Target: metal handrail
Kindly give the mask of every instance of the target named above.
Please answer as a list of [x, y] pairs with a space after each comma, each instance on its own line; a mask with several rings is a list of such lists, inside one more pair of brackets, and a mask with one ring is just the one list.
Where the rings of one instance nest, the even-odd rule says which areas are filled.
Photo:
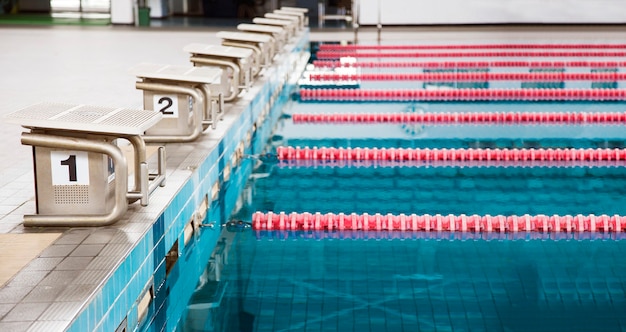
[[125, 136], [123, 138], [128, 140], [133, 147], [135, 160], [136, 160], [134, 167], [134, 189], [127, 194], [128, 203], [133, 203], [139, 199], [141, 200], [140, 204], [143, 206], [148, 206], [148, 197], [156, 188], [165, 186], [165, 182], [166, 178], [165, 173], [165, 165], [166, 161], [165, 154], [165, 150], [163, 146], [159, 146], [157, 154], [157, 174], [150, 174], [147, 165], [146, 145], [144, 139], [138, 136]]
[[[252, 67], [254, 71], [252, 72], [252, 76], [257, 77], [261, 71], [261, 67], [266, 67], [270, 64], [267, 59], [268, 54], [263, 54], [263, 53], [260, 47], [250, 44], [224, 40], [222, 42], [223, 47], [224, 46], [236, 47], [250, 49], [255, 53], [256, 64], [257, 62], [258, 66], [253, 63]], [[264, 60], [261, 59], [265, 56]]]
[[202, 93], [199, 93], [197, 89], [187, 87], [167, 85], [167, 84], [158, 83], [136, 82], [136, 89], [168, 93], [185, 94], [190, 96], [194, 99], [193, 132], [186, 136], [176, 136], [154, 135], [144, 136], [144, 140], [149, 143], [160, 142], [170, 142], [177, 143], [193, 141], [199, 137], [203, 130], [202, 123], [203, 123], [204, 105], [204, 98]]
[[240, 74], [241, 68], [234, 63], [230, 61], [200, 57], [196, 56], [191, 56], [190, 60], [193, 64], [212, 65], [223, 67], [228, 67], [233, 70], [233, 74], [230, 94], [223, 97], [225, 101], [232, 101], [236, 99], [240, 92]]
[[[126, 213], [128, 206], [127, 200], [128, 180], [127, 176], [117, 176], [115, 180], [114, 195], [115, 201], [112, 209], [108, 214], [100, 215], [24, 215], [24, 226], [79, 227], [107, 226], [114, 223], [118, 220]], [[80, 138], [68, 137], [63, 137], [54, 135], [44, 134], [22, 133], [21, 144], [42, 147], [64, 149], [99, 153], [107, 155], [112, 158], [114, 165], [114, 170], [117, 175], [127, 174], [127, 161], [123, 154], [119, 148], [109, 143]]]
[[[216, 129], [218, 117], [219, 116], [220, 121], [223, 117], [224, 111], [224, 102], [223, 95], [221, 92], [214, 98], [210, 89], [208, 85], [203, 84], [200, 88], [208, 98], [207, 102], [208, 104], [203, 115], [202, 126], [203, 124], [203, 130], [206, 130], [209, 126], [213, 129]], [[215, 107], [212, 103], [216, 101], [217, 105]]]

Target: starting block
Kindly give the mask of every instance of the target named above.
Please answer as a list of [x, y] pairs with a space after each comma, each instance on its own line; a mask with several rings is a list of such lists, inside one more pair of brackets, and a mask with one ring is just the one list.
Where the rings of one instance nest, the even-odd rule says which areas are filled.
[[283, 28], [286, 32], [287, 40], [291, 40], [291, 39], [296, 33], [296, 26], [293, 21], [289, 20], [274, 19], [257, 17], [252, 20], [254, 24], [262, 25], [275, 26]]
[[266, 67], [270, 65], [276, 53], [276, 44], [275, 39], [271, 36], [262, 34], [241, 32], [229, 32], [223, 31], [216, 34], [218, 38], [222, 38], [222, 45], [243, 48], [248, 48], [254, 51], [258, 59], [258, 61], [262, 67]]
[[277, 26], [266, 25], [254, 24], [244, 24], [246, 23], [237, 25], [237, 30], [242, 32], [262, 34], [271, 36], [275, 40], [276, 44], [276, 53], [280, 53], [285, 44], [288, 42], [287, 38], [287, 34], [285, 30], [281, 27]]
[[210, 45], [194, 43], [184, 47], [184, 51], [191, 54], [190, 61], [196, 66], [203, 66], [220, 67], [226, 72], [224, 76], [230, 79], [230, 88], [228, 92], [224, 97], [224, 101], [231, 101], [235, 100], [241, 91], [249, 89], [252, 83], [254, 59], [253, 50], [235, 47], [229, 47], [218, 45]]
[[210, 126], [215, 129], [218, 118], [223, 115], [223, 93], [228, 92], [228, 85], [225, 92], [222, 83], [227, 81], [222, 78], [224, 71], [216, 67], [191, 67], [144, 63], [138, 65], [130, 70], [140, 81], [136, 83], [136, 88], [143, 91], [143, 104], [145, 109], [157, 111], [163, 115], [159, 123], [147, 130], [144, 138], [145, 142], [186, 142], [195, 140], [200, 134]]
[[[158, 122], [162, 117], [161, 113], [152, 111], [57, 103], [39, 103], [4, 116], [8, 122], [20, 124], [31, 131], [22, 133], [21, 144], [32, 146], [35, 180], [36, 215], [24, 215], [24, 226], [80, 227], [85, 226], [106, 226], [114, 223], [126, 213], [129, 204], [140, 201], [142, 206], [148, 206], [149, 196], [158, 186], [165, 186], [165, 147], [158, 147], [157, 173], [150, 173], [148, 168], [145, 143], [142, 137], [143, 133]], [[116, 143], [120, 139], [128, 140], [133, 148], [134, 189], [129, 190], [128, 180], [129, 172], [126, 157]]]
[[288, 21], [292, 23], [294, 28], [294, 33], [299, 31], [303, 29], [303, 26], [301, 21], [300, 23], [300, 18], [296, 16], [292, 15], [286, 15], [275, 13], [267, 13], [263, 15], [265, 18], [272, 19]]
[[305, 13], [296, 11], [286, 10], [280, 9], [278, 10], [274, 10], [273, 13], [276, 14], [286, 16], [292, 16], [298, 18], [298, 22], [300, 29], [301, 30], [308, 26], [308, 22]]

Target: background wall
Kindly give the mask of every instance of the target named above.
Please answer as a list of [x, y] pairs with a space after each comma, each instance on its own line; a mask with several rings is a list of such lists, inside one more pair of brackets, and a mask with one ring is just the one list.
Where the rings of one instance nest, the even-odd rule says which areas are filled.
[[361, 25], [376, 25], [379, 21], [379, 4], [380, 6], [380, 23], [388, 25], [435, 24], [479, 24], [502, 23], [626, 23], [626, 0], [435, 0], [360, 0], [360, 17], [359, 21]]

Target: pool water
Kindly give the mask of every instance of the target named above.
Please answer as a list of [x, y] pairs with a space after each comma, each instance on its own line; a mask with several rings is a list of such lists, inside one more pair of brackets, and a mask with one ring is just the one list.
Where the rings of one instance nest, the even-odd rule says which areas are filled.
[[544, 167], [427, 167], [280, 167], [271, 169], [271, 176], [255, 180], [255, 190], [260, 199], [253, 201], [253, 209], [258, 211], [297, 212], [392, 214], [414, 214], [518, 215], [529, 214], [562, 215], [591, 214], [626, 215], [626, 174], [622, 168]]
[[[626, 263], [621, 257], [626, 249], [626, 241], [604, 240], [482, 240], [452, 241], [447, 239], [378, 240], [321, 238], [312, 233], [294, 232], [288, 238], [245, 232], [236, 234], [222, 277], [228, 288], [219, 308], [220, 320], [204, 325], [207, 331], [618, 331], [626, 329], [626, 298], [624, 294]], [[181, 331], [192, 331], [188, 320], [180, 325]], [[201, 289], [194, 295], [196, 299], [203, 298]]]
[[[626, 236], [614, 233], [546, 234], [540, 233], [496, 234], [432, 232], [294, 231], [255, 231], [236, 223], [222, 228], [221, 239], [200, 277], [190, 300], [175, 329], [183, 331], [626, 331]], [[333, 103], [298, 102], [297, 97], [283, 108], [270, 142], [252, 151], [243, 164], [253, 170], [250, 179], [241, 181], [240, 195], [233, 214], [216, 218], [249, 222], [254, 211], [332, 213], [528, 215], [626, 214], [626, 174], [624, 162], [579, 165], [553, 164], [472, 164], [444, 165], [433, 163], [373, 163], [279, 162], [274, 156], [276, 146], [444, 148], [521, 148], [528, 147], [623, 148], [626, 136], [623, 125], [504, 125], [294, 124], [290, 114], [332, 112], [557, 111], [570, 112], [623, 111], [626, 103], [559, 102]]]
[[[226, 228], [223, 232], [229, 250], [219, 252], [223, 256], [219, 279], [197, 289], [177, 328], [182, 331], [613, 331], [626, 330], [626, 263], [622, 258], [626, 250], [622, 234], [607, 233], [589, 234], [475, 234], [374, 232], [260, 232]], [[254, 211], [435, 214], [559, 214], [626, 214], [626, 173], [620, 165], [584, 167], [439, 167], [435, 165], [376, 165], [372, 167], [329, 164], [292, 164], [261, 157], [248, 159], [254, 163], [254, 172], [243, 191], [239, 207], [229, 219], [249, 221]], [[526, 145], [592, 147], [618, 145], [624, 140], [618, 126], [598, 126], [562, 127], [564, 134], [551, 136], [539, 126], [517, 127], [530, 133], [526, 139], [516, 138], [511, 128], [503, 138], [501, 126], [450, 126], [456, 135], [423, 134], [418, 139], [409, 135], [377, 139], [358, 137], [359, 130], [381, 130], [379, 125], [322, 125], [332, 129], [327, 137], [317, 137], [316, 125], [296, 125], [283, 116], [265, 152], [271, 156], [274, 145], [399, 147], [416, 146], [521, 146]], [[566, 136], [572, 130], [597, 131], [598, 137]], [[292, 113], [312, 106], [295, 102], [285, 108]], [[212, 303], [211, 310], [197, 311], [199, 303]], [[210, 262], [206, 271], [216, 271], [216, 265]], [[223, 289], [223, 296], [217, 300], [216, 289]], [[309, 127], [308, 132], [295, 127]]]

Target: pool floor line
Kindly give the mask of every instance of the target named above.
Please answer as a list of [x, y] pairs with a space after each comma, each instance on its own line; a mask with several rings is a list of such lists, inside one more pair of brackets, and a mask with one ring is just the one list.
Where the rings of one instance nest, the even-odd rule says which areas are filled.
[[[311, 290], [317, 291], [337, 297], [352, 299], [355, 302], [361, 302], [361, 305], [356, 307], [343, 309], [330, 314], [324, 315], [318, 318], [311, 320], [308, 319], [304, 322], [292, 326], [286, 329], [279, 330], [276, 332], [298, 331], [305, 327], [309, 323], [321, 322], [330, 318], [336, 317], [347, 314], [351, 312], [371, 307], [380, 309], [402, 319], [411, 318], [417, 323], [427, 325], [431, 328], [436, 328], [436, 326], [430, 322], [424, 321], [417, 316], [408, 316], [402, 313], [380, 305], [393, 300], [405, 294], [410, 294], [413, 298], [415, 294], [414, 288], [411, 292], [401, 292], [396, 295], [389, 295], [382, 299], [373, 302], [369, 302], [352, 294], [336, 292], [330, 291], [324, 288], [319, 287], [309, 283], [302, 282], [298, 282], [294, 280], [289, 280], [289, 282], [296, 286], [304, 287]], [[419, 293], [426, 292], [437, 286], [440, 287], [444, 287], [445, 283], [440, 285], [433, 285], [422, 289]]]

